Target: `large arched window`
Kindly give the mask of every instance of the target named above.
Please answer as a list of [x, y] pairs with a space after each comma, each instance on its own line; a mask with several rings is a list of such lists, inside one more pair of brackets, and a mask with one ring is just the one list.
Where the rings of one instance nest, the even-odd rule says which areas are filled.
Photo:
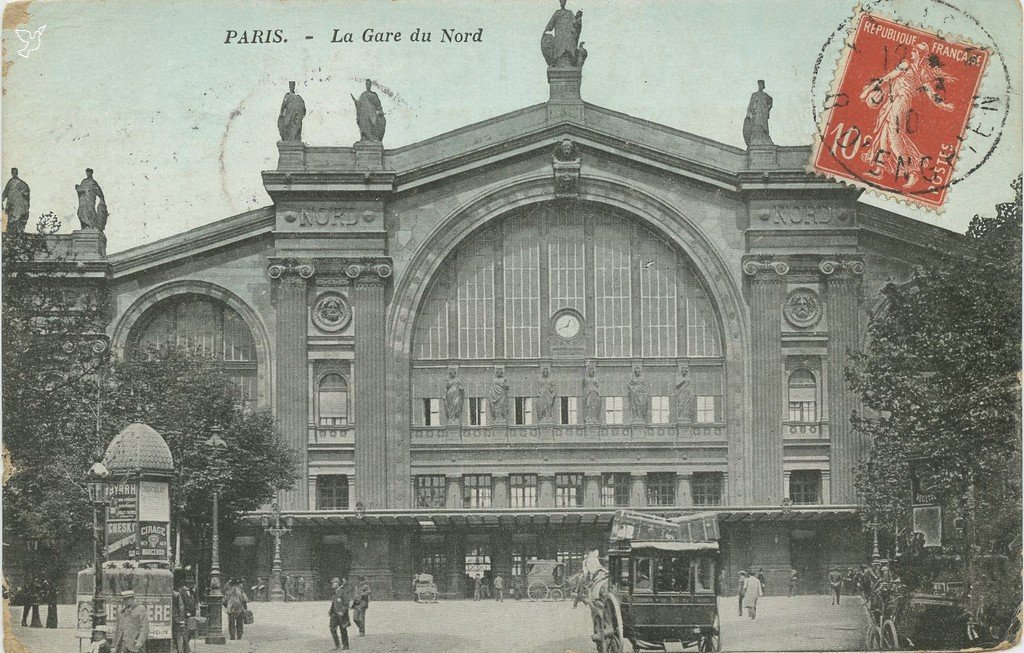
[[789, 375], [788, 390], [789, 422], [817, 422], [817, 385], [815, 377], [811, 371], [804, 369], [797, 369]]
[[349, 412], [349, 390], [348, 383], [342, 375], [337, 373], [331, 373], [326, 375], [320, 380], [317, 392], [318, 426], [329, 427], [346, 425], [350, 423]]
[[[701, 278], [686, 255], [665, 238], [629, 216], [602, 209], [554, 206], [509, 216], [482, 229], [459, 246], [436, 274], [418, 313], [413, 351], [416, 359], [536, 359], [552, 355], [553, 348], [573, 348], [581, 357], [605, 359], [644, 358], [713, 358], [723, 356], [720, 319]], [[552, 329], [553, 320], [562, 314], [579, 324], [557, 333]]]
[[135, 360], [158, 361], [162, 351], [172, 348], [187, 350], [209, 359], [226, 373], [236, 386], [238, 403], [245, 409], [254, 405], [257, 397], [256, 383], [257, 367], [255, 348], [252, 334], [248, 326], [236, 312], [219, 300], [199, 295], [188, 294], [165, 300], [150, 308], [133, 328], [129, 341], [128, 354]]

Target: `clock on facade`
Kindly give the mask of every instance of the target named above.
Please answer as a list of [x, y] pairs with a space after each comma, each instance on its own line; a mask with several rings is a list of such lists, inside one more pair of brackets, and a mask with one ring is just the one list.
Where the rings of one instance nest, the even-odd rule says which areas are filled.
[[554, 320], [554, 328], [557, 335], [565, 340], [570, 340], [576, 337], [580, 332], [582, 326], [580, 317], [574, 312], [567, 312], [558, 313]]

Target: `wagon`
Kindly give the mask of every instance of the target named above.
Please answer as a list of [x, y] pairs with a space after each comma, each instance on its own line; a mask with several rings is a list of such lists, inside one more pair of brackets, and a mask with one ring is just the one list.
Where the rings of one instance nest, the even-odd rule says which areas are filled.
[[619, 513], [613, 526], [613, 543], [608, 552], [607, 589], [602, 592], [590, 592], [596, 598], [590, 602], [594, 628], [593, 638], [599, 653], [621, 653], [626, 639], [630, 641], [635, 651], [682, 651], [692, 646], [702, 653], [721, 650], [721, 635], [718, 614], [716, 585], [719, 548], [716, 516], [704, 514], [671, 520], [644, 515]]
[[438, 589], [434, 581], [433, 576], [429, 574], [421, 573], [414, 577], [414, 587], [415, 601], [423, 603], [428, 602], [432, 603], [437, 602], [438, 594]]
[[564, 563], [553, 560], [532, 560], [527, 563], [527, 596], [531, 601], [535, 601], [547, 599], [562, 600], [569, 596], [572, 591], [566, 572]]

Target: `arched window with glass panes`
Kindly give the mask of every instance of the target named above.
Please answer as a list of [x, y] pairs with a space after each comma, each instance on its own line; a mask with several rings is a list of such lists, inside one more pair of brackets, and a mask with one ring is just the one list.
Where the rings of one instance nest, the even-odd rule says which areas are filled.
[[817, 382], [813, 373], [806, 369], [797, 369], [790, 373], [788, 384], [788, 421], [800, 423], [812, 423], [818, 421]]
[[317, 391], [317, 420], [318, 426], [328, 428], [345, 426], [350, 424], [350, 397], [348, 381], [339, 373], [328, 373], [319, 380]]
[[184, 350], [202, 356], [222, 370], [233, 381], [238, 405], [245, 409], [254, 407], [257, 397], [257, 358], [251, 330], [238, 313], [218, 299], [201, 295], [186, 294], [164, 300], [149, 308], [132, 330], [129, 340], [128, 355], [136, 361], [158, 361], [162, 353], [170, 349]]

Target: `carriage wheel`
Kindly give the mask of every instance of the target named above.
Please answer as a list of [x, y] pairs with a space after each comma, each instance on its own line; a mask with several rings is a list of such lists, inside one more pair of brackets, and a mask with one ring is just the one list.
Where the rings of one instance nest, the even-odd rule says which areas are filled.
[[566, 598], [562, 589], [560, 588], [549, 588], [548, 598], [556, 601], [560, 601]]
[[882, 634], [881, 630], [878, 626], [872, 625], [868, 627], [866, 635], [866, 645], [865, 650], [870, 651], [878, 651], [882, 650]]
[[549, 591], [547, 586], [543, 583], [539, 582], [535, 582], [528, 585], [527, 594], [531, 601], [537, 601], [547, 599]]
[[718, 653], [721, 649], [721, 638], [720, 621], [717, 614], [714, 620], [714, 633], [703, 633], [698, 643], [698, 649], [699, 653]]
[[895, 623], [890, 619], [885, 622], [881, 629], [881, 649], [895, 651], [900, 649], [899, 638]]
[[424, 591], [423, 598], [426, 602], [435, 603], [437, 602], [438, 594], [437, 590], [430, 590]]
[[623, 642], [621, 626], [621, 614], [617, 601], [612, 594], [603, 601], [603, 608], [599, 616], [594, 620], [594, 633], [591, 638], [596, 644], [598, 653], [623, 653]]

